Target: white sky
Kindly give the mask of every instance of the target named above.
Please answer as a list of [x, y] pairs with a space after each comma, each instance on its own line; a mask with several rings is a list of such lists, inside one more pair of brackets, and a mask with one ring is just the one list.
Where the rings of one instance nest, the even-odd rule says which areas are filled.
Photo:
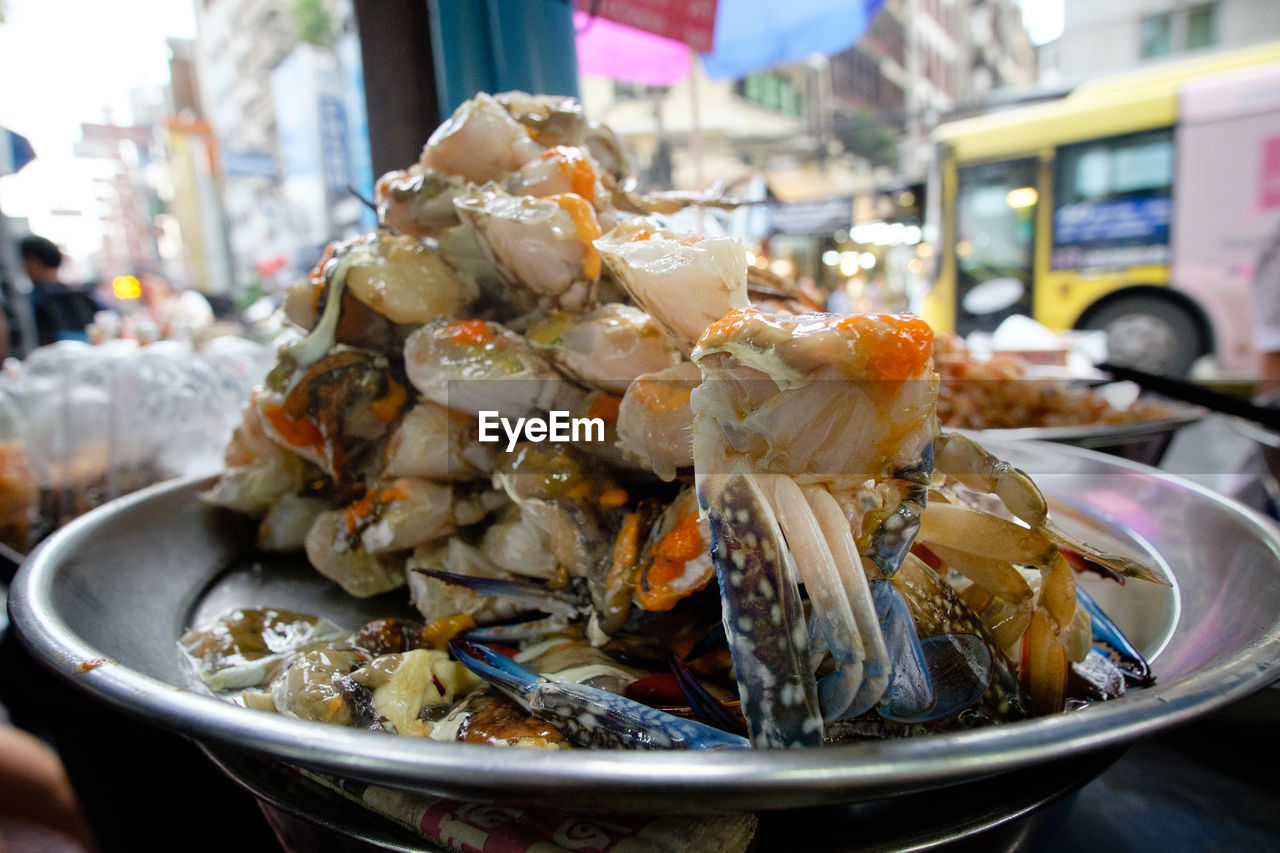
[[[74, 158], [72, 150], [82, 122], [102, 122], [108, 116], [117, 123], [132, 121], [128, 92], [137, 85], [165, 83], [168, 79], [166, 36], [193, 37], [195, 30], [193, 0], [0, 0], [5, 19], [0, 25], [0, 80], [5, 81], [0, 103], [0, 124], [29, 138], [38, 158], [16, 175], [0, 178], [0, 207], [7, 216], [28, 216], [32, 230], [50, 237], [66, 248], [74, 260], [84, 259], [100, 242], [97, 217], [102, 212], [93, 176], [111, 173], [106, 163]], [[82, 210], [81, 217], [49, 216], [49, 208]]]
[[1058, 37], [1062, 32], [1064, 21], [1064, 0], [1018, 0], [1023, 13], [1023, 20], [1033, 44], [1039, 45]]

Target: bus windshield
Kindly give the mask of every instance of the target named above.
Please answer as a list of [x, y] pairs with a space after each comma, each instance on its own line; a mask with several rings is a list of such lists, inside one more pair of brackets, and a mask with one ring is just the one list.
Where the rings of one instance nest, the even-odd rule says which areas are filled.
[[1062, 146], [1057, 153], [1051, 268], [1055, 270], [1118, 269], [1169, 263], [1169, 236], [1174, 165], [1173, 130], [1164, 129]]
[[1011, 314], [1032, 314], [1032, 267], [1038, 194], [1036, 188], [1036, 158], [1023, 159], [964, 167], [957, 170], [956, 241], [958, 299], [955, 330], [963, 335], [978, 329], [991, 330]]

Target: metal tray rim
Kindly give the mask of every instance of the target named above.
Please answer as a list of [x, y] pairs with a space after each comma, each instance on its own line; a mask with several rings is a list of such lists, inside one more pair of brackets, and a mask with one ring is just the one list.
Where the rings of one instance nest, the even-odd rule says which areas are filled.
[[[1088, 750], [1117, 745], [1225, 705], [1275, 680], [1280, 673], [1280, 614], [1265, 634], [1210, 670], [1072, 714], [925, 738], [827, 747], [822, 749], [736, 753], [656, 753], [600, 751], [527, 751], [515, 762], [508, 751], [484, 746], [397, 739], [395, 752], [387, 750], [388, 736], [251, 712], [154, 678], [112, 661], [79, 637], [50, 605], [49, 590], [62, 558], [97, 528], [155, 499], [171, 499], [197, 491], [208, 478], [191, 478], [159, 484], [85, 514], [51, 537], [26, 561], [10, 591], [10, 612], [22, 640], [39, 660], [76, 686], [126, 712], [182, 734], [341, 775], [429, 793], [489, 795], [510, 790], [530, 795], [553, 793], [568, 782], [594, 788], [601, 796], [660, 793], [669, 799], [696, 793], [720, 804], [741, 797], [743, 803], [758, 803], [780, 794], [814, 804], [872, 798], [889, 793], [961, 782]], [[1246, 520], [1280, 560], [1275, 527], [1261, 515], [1197, 485], [1132, 462], [1106, 457], [1109, 467], [1166, 478], [1172, 487], [1189, 490]], [[1070, 446], [1052, 445], [1054, 453], [1100, 455]]]

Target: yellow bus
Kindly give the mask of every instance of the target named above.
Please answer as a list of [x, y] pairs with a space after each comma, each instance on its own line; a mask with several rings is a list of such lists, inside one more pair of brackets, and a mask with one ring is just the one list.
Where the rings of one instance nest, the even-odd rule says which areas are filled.
[[1026, 314], [1055, 330], [1096, 329], [1107, 331], [1110, 359], [1157, 372], [1183, 375], [1197, 358], [1211, 353], [1225, 370], [1250, 370], [1248, 282], [1266, 235], [1280, 217], [1280, 42], [1146, 68], [1082, 84], [1062, 98], [943, 124], [935, 130], [938, 156], [931, 182], [931, 231], [937, 247], [936, 276], [918, 309], [935, 327], [961, 333], [993, 329], [1010, 314]]

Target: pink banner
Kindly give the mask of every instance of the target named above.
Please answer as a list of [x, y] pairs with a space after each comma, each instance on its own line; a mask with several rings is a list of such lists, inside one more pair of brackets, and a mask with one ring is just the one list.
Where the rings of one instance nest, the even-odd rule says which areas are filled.
[[1271, 136], [1263, 140], [1259, 180], [1259, 205], [1264, 211], [1280, 205], [1280, 136]]
[[583, 12], [593, 12], [599, 16], [624, 25], [683, 42], [696, 50], [704, 52], [711, 51], [718, 0], [578, 0], [577, 9]]
[[575, 12], [576, 44], [579, 72], [583, 74], [603, 75], [615, 80], [655, 86], [669, 86], [688, 76], [690, 69], [690, 48], [681, 42], [658, 36], [599, 17], [592, 17], [582, 12]]

